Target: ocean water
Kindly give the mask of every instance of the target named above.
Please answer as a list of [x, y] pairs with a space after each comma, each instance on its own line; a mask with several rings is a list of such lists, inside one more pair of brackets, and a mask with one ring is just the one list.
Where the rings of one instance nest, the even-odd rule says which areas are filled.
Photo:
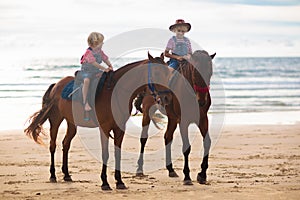
[[278, 111], [293, 111], [300, 110], [300, 60], [299, 56], [294, 58], [216, 58], [215, 64], [217, 73], [222, 79], [226, 97], [226, 112], [254, 112], [261, 111], [259, 112], [271, 111], [269, 112]]
[[[220, 58], [216, 57], [214, 61], [214, 73], [211, 84], [211, 93], [213, 103], [209, 113], [236, 113], [259, 112], [270, 112], [287, 111], [300, 112], [300, 57], [286, 58]], [[31, 114], [41, 108], [41, 103], [43, 94], [50, 84], [58, 81], [65, 76], [73, 75], [76, 70], [80, 69], [79, 58], [48, 58], [46, 59], [28, 59], [6, 62], [5, 61], [0, 64], [0, 100], [1, 110], [0, 115], [1, 125], [1, 129], [23, 128], [23, 125]], [[140, 59], [136, 58], [124, 58], [116, 60], [111, 59], [115, 68]]]

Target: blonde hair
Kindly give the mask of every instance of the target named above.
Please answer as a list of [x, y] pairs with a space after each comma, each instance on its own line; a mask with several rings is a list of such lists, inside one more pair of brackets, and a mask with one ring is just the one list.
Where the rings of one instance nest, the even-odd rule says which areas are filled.
[[92, 32], [88, 37], [87, 41], [89, 46], [92, 47], [94, 47], [98, 45], [103, 42], [104, 38], [103, 34], [102, 34], [98, 32]]

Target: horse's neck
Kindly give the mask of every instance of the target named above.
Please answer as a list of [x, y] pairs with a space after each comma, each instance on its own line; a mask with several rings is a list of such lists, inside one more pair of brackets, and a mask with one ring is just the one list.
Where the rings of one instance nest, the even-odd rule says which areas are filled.
[[120, 68], [114, 72], [114, 81], [117, 81], [125, 74], [130, 70], [142, 64], [146, 63], [146, 60], [141, 60], [143, 61], [139, 61], [132, 63], [128, 64]]
[[[112, 95], [111, 97], [112, 101], [111, 102], [113, 112], [122, 113], [116, 116], [121, 117], [121, 122], [126, 119], [129, 115], [128, 108], [131, 108], [134, 97], [144, 89], [138, 86], [143, 86], [145, 78], [147, 74], [145, 73], [143, 65], [147, 63], [147, 60], [145, 60], [132, 63], [128, 64], [122, 67], [115, 71], [113, 76], [114, 82], [114, 89], [110, 91]], [[125, 103], [129, 101], [129, 104]]]
[[136, 93], [142, 92], [145, 88], [141, 86], [144, 86], [146, 82], [147, 77], [147, 73], [148, 71], [146, 65], [147, 67], [148, 60], [141, 60], [143, 61], [139, 61], [132, 63], [128, 64], [120, 68], [114, 72], [113, 79], [113, 88], [117, 87], [118, 89], [114, 92], [120, 93], [124, 92], [126, 93], [135, 91], [135, 93], [130, 93], [133, 95]]
[[187, 65], [179, 66], [181, 67], [180, 72], [190, 84], [192, 87], [193, 85], [193, 80], [191, 64], [189, 63], [185, 64]]

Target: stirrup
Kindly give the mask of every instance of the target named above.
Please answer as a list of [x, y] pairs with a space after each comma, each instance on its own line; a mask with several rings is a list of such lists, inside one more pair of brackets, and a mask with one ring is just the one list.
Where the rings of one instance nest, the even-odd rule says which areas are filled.
[[89, 112], [91, 111], [84, 111], [84, 119], [83, 117], [84, 121], [89, 121], [90, 120], [89, 116]]

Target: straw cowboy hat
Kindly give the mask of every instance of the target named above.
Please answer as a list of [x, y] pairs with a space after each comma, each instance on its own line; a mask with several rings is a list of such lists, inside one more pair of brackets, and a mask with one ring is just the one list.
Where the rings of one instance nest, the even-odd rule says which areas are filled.
[[178, 26], [186, 26], [188, 30], [187, 31], [187, 32], [190, 31], [191, 27], [190, 23], [186, 23], [183, 19], [177, 19], [175, 23], [176, 24], [171, 25], [169, 28], [170, 31], [174, 31], [172, 30]]

